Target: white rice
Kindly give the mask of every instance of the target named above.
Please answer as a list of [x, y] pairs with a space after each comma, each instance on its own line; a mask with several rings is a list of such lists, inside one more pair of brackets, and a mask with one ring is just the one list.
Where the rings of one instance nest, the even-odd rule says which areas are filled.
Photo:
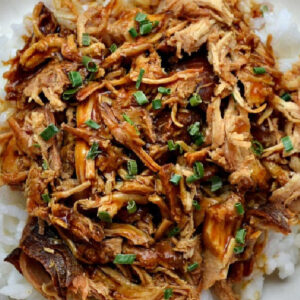
[[[43, 299], [10, 264], [3, 262], [3, 259], [17, 246], [24, 226], [26, 221], [25, 204], [24, 198], [20, 192], [12, 191], [7, 187], [2, 187], [0, 190], [0, 300], [17, 299], [23, 299], [38, 300]], [[288, 236], [272, 232], [269, 235], [269, 241], [262, 255], [258, 260], [256, 268], [252, 275], [245, 280], [241, 289], [242, 296], [242, 300], [275, 300], [274, 296], [266, 298], [263, 293], [265, 276], [276, 273], [280, 279], [284, 279], [293, 275], [300, 256], [300, 226], [293, 227], [293, 232]], [[293, 63], [298, 61], [300, 53], [300, 30], [292, 16], [288, 10], [281, 5], [287, 1], [277, 0], [268, 1], [275, 4], [273, 12], [266, 13], [264, 18], [253, 20], [253, 26], [262, 41], [265, 42], [268, 34], [272, 34], [274, 51], [277, 59], [278, 65], [283, 72], [290, 69]], [[14, 56], [17, 49], [22, 48], [22, 42], [21, 35], [25, 33], [24, 25], [12, 25], [10, 33], [0, 26], [0, 61], [4, 61]], [[0, 98], [4, 98], [5, 94], [3, 88], [5, 83], [1, 75], [8, 69], [0, 63]], [[200, 299], [205, 300], [214, 300], [209, 292], [205, 291]], [[4, 122], [7, 116], [4, 113], [0, 115], [0, 124]], [[243, 10], [247, 11], [249, 0], [244, 0]]]

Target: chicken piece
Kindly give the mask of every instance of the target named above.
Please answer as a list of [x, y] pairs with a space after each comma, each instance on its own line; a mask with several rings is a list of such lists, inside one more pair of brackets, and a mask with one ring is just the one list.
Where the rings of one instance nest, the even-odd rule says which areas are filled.
[[61, 96], [64, 90], [64, 87], [70, 83], [70, 82], [66, 73], [76, 68], [76, 64], [66, 62], [62, 63], [52, 62], [45, 67], [40, 73], [30, 80], [26, 88], [24, 89], [23, 94], [25, 98], [29, 98], [29, 102], [33, 100], [34, 101], [41, 106], [45, 105], [39, 95], [43, 92], [45, 97], [49, 100], [50, 106], [51, 111], [62, 111], [66, 108], [66, 104], [61, 100]]
[[203, 231], [204, 250], [203, 259], [203, 289], [207, 289], [214, 285], [216, 281], [226, 279], [229, 266], [233, 256], [233, 249], [235, 245], [235, 234], [241, 223], [241, 216], [237, 215], [235, 207], [235, 204], [242, 201], [238, 195], [230, 194], [225, 202], [211, 206], [207, 210]]
[[233, 291], [232, 284], [227, 280], [219, 280], [221, 281], [217, 281], [212, 288], [213, 294], [217, 296], [219, 300], [238, 300], [240, 299], [238, 295]]

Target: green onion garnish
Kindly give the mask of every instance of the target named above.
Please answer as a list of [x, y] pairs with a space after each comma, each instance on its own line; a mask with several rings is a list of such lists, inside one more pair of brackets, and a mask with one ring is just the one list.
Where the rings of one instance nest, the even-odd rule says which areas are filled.
[[136, 15], [135, 20], [138, 22], [142, 22], [147, 20], [147, 15], [143, 13], [140, 12]]
[[187, 176], [186, 182], [189, 184], [194, 182], [200, 179], [199, 178], [196, 174], [194, 174], [192, 175], [188, 177]]
[[212, 184], [211, 187], [211, 191], [214, 192], [220, 189], [222, 186], [223, 185], [222, 182], [221, 178], [217, 176], [213, 176], [211, 179]]
[[114, 53], [117, 49], [118, 48], [116, 44], [114, 42], [110, 47], [111, 54], [112, 53]]
[[43, 160], [42, 165], [43, 170], [48, 170], [49, 168], [48, 162], [45, 160]]
[[194, 208], [198, 211], [202, 208], [201, 207], [198, 201], [194, 200], [193, 201], [192, 203]]
[[75, 71], [72, 71], [68, 73], [69, 78], [72, 84], [72, 87], [75, 88], [81, 86], [83, 82], [82, 79], [81, 74], [79, 72]]
[[137, 103], [140, 105], [143, 105], [148, 103], [149, 102], [145, 94], [141, 91], [138, 91], [133, 94]]
[[129, 32], [132, 37], [135, 38], [139, 35], [138, 34], [135, 28], [133, 28], [133, 27], [129, 29]]
[[198, 268], [199, 266], [199, 264], [198, 263], [194, 263], [192, 264], [187, 267], [187, 271], [190, 272], [191, 272]]
[[194, 95], [189, 99], [189, 102], [192, 107], [196, 107], [197, 106], [201, 103], [202, 103], [202, 99], [201, 99], [200, 95], [196, 94], [192, 94]]
[[156, 99], [152, 101], [152, 106], [154, 110], [158, 110], [162, 108], [162, 101], [160, 99]]
[[188, 131], [190, 135], [191, 136], [193, 137], [198, 135], [200, 132], [200, 122], [195, 122], [195, 123], [191, 125], [188, 129]]
[[42, 194], [42, 196], [41, 196], [43, 201], [47, 203], [48, 203], [52, 200], [51, 199], [49, 195], [50, 194]]
[[284, 94], [280, 96], [283, 100], [287, 102], [292, 100], [292, 98], [290, 94], [288, 93], [284, 93]]
[[137, 162], [134, 160], [129, 160], [127, 163], [127, 167], [129, 176], [134, 176], [138, 174], [138, 169]]
[[263, 153], [264, 149], [262, 145], [259, 141], [255, 140], [254, 140], [251, 142], [252, 146], [251, 144], [251, 149], [254, 154], [258, 156], [261, 156]]
[[246, 231], [245, 229], [239, 229], [236, 234], [235, 239], [237, 243], [243, 244], [245, 243]]
[[124, 120], [125, 121], [134, 127], [138, 135], [140, 134], [140, 133], [137, 127], [127, 114], [124, 114], [122, 115]]
[[89, 46], [91, 41], [90, 40], [90, 35], [87, 33], [83, 33], [82, 36], [82, 42], [83, 46]]
[[145, 72], [145, 70], [144, 69], [140, 69], [140, 71], [136, 84], [136, 88], [139, 89], [142, 81], [143, 76]]
[[127, 205], [127, 210], [129, 214], [132, 214], [136, 212], [137, 210], [137, 206], [135, 201], [134, 200], [130, 200]]
[[48, 141], [53, 137], [59, 132], [59, 130], [54, 124], [50, 124], [41, 134], [40, 132], [40, 136], [44, 139], [42, 140]]
[[96, 63], [93, 60], [93, 59], [87, 56], [83, 56], [82, 58], [82, 62], [84, 66], [85, 66], [88, 71], [94, 73], [98, 71], [98, 67]]
[[156, 19], [153, 23], [153, 28], [156, 28], [159, 24], [160, 22], [157, 20]]
[[79, 88], [72, 88], [74, 89], [69, 89], [63, 92], [62, 96], [63, 100], [67, 101], [71, 99], [79, 90]]
[[115, 263], [113, 264], [133, 264], [136, 258], [136, 255], [134, 254], [117, 254], [115, 258], [113, 262]]
[[170, 88], [160, 87], [159, 86], [158, 91], [159, 93], [164, 94], [170, 95], [171, 93], [171, 89]]
[[238, 202], [240, 203], [236, 203], [235, 206], [236, 211], [238, 215], [243, 215], [244, 213], [244, 208], [242, 204], [243, 203]]
[[164, 298], [165, 300], [169, 300], [172, 296], [173, 294], [173, 290], [170, 288], [168, 288], [164, 290]]
[[179, 234], [180, 232], [180, 231], [179, 227], [175, 226], [177, 227], [172, 228], [168, 234], [168, 237], [173, 237]]
[[177, 148], [177, 144], [175, 144], [173, 140], [168, 140], [168, 147], [169, 151], [175, 151]]
[[90, 119], [91, 120], [86, 121], [85, 124], [91, 128], [93, 129], [97, 129], [96, 130], [100, 128], [101, 126], [97, 123], [94, 121]]
[[200, 162], [196, 162], [194, 165], [194, 170], [195, 174], [199, 177], [197, 178], [202, 178], [204, 175], [204, 167], [202, 163]]
[[140, 34], [143, 35], [149, 34], [152, 31], [153, 27], [153, 26], [151, 22], [144, 22], [146, 23], [141, 23], [140, 26]]
[[94, 160], [100, 153], [101, 155], [101, 150], [100, 152], [98, 143], [94, 142], [91, 147], [86, 157], [87, 159]]
[[263, 67], [254, 67], [253, 70], [254, 73], [258, 75], [261, 75], [266, 73], [266, 69]]
[[292, 151], [294, 148], [291, 140], [289, 136], [285, 136], [287, 137], [283, 137], [281, 140], [283, 144], [285, 151], [288, 152]]
[[34, 144], [32, 145], [36, 148], [40, 148], [42, 147], [38, 144]]
[[234, 247], [234, 253], [236, 254], [240, 254], [244, 252], [244, 247], [242, 246], [238, 246]]
[[171, 177], [170, 182], [173, 183], [174, 185], [178, 185], [182, 177], [181, 175], [175, 174]]
[[98, 218], [102, 221], [108, 223], [112, 223], [112, 219], [109, 213], [105, 211], [100, 211], [98, 214]]

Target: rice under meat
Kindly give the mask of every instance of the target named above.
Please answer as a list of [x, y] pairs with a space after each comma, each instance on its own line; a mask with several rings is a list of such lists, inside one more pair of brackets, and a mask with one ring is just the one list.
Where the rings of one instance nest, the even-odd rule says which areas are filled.
[[[51, 299], [198, 299], [202, 291], [211, 289], [218, 299], [241, 299], [238, 287], [253, 271], [254, 265], [259, 265], [270, 230], [289, 235], [292, 225], [299, 223], [299, 138], [300, 111], [298, 102], [299, 76], [298, 65], [284, 75], [278, 70], [269, 37], [265, 46], [251, 29], [250, 22], [240, 10], [239, 1], [181, 0], [165, 0], [146, 3], [112, 1], [106, 6], [90, 1], [84, 5], [66, 0], [57, 2], [55, 15], [42, 3], [37, 4], [32, 15], [33, 33], [26, 38], [26, 44], [9, 63], [10, 69], [4, 76], [8, 81], [5, 88], [7, 102], [16, 109], [1, 132], [1, 185], [8, 185], [24, 192], [29, 217], [26, 223], [22, 209], [15, 212], [23, 219], [18, 228], [25, 226], [20, 243], [6, 258], [43, 296]], [[252, 12], [254, 17], [262, 17], [263, 11], [254, 6]]]

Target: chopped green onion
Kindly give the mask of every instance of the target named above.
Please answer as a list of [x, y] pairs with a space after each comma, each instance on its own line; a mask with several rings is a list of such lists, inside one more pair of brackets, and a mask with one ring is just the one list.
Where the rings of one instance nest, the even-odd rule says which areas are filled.
[[168, 288], [164, 290], [164, 299], [168, 300], [171, 299], [171, 298], [173, 294], [173, 290], [170, 288]]
[[261, 156], [263, 153], [264, 149], [262, 145], [259, 141], [255, 140], [254, 140], [250, 143], [252, 144], [251, 148], [252, 152], [258, 156]]
[[156, 99], [152, 101], [152, 105], [153, 109], [158, 110], [162, 108], [162, 101], [160, 99]]
[[179, 227], [175, 226], [177, 227], [172, 228], [168, 234], [168, 237], [173, 237], [179, 234], [180, 232], [180, 231]]
[[40, 136], [46, 141], [48, 141], [53, 137], [59, 132], [59, 130], [54, 124], [50, 124], [41, 134], [40, 132]]
[[90, 40], [90, 35], [87, 33], [83, 33], [82, 36], [82, 42], [83, 46], [89, 46], [91, 41]]
[[188, 177], [187, 176], [186, 182], [189, 184], [194, 182], [200, 179], [199, 178], [196, 174], [194, 174], [192, 175]]
[[280, 96], [283, 100], [287, 102], [292, 100], [292, 98], [290, 94], [288, 93], [284, 93], [284, 94]]
[[291, 140], [289, 136], [285, 136], [287, 137], [283, 137], [281, 140], [283, 144], [285, 151], [288, 152], [292, 151], [294, 148]]
[[263, 15], [269, 11], [269, 9], [267, 5], [262, 5], [260, 9], [260, 10]]
[[174, 185], [178, 185], [182, 177], [181, 175], [175, 174], [171, 177], [170, 182], [173, 183]]
[[63, 92], [62, 96], [63, 100], [67, 101], [71, 99], [79, 90], [79, 88], [72, 88], [74, 89], [69, 89]]
[[134, 126], [135, 129], [138, 135], [140, 134], [140, 133], [137, 127], [127, 114], [124, 114], [122, 115], [124, 120], [131, 125]]
[[236, 254], [240, 254], [244, 252], [244, 247], [242, 246], [238, 246], [234, 247], [234, 253]]
[[140, 69], [140, 71], [136, 84], [136, 88], [139, 89], [142, 82], [143, 74], [144, 76], [145, 70], [144, 69]]
[[150, 22], [145, 23], [147, 22], [143, 23], [141, 23], [140, 26], [140, 34], [143, 35], [149, 34], [152, 30], [153, 28], [153, 24]]
[[90, 119], [91, 120], [86, 121], [85, 124], [91, 128], [93, 129], [97, 129], [96, 130], [100, 128], [101, 126], [97, 123], [94, 121]]
[[113, 262], [115, 263], [113, 264], [133, 264], [136, 258], [136, 255], [134, 254], [117, 254], [115, 258]]
[[114, 42], [110, 47], [111, 54], [112, 53], [114, 53], [117, 49], [118, 48], [116, 44]]
[[147, 20], [147, 15], [143, 13], [140, 12], [136, 15], [135, 19], [138, 23], [139, 21], [139, 23]]
[[86, 157], [87, 159], [94, 160], [100, 153], [101, 155], [101, 150], [100, 152], [98, 143], [94, 142], [91, 147]]
[[87, 56], [83, 56], [82, 58], [82, 62], [84, 66], [85, 66], [88, 71], [94, 73], [98, 71], [98, 67], [96, 63], [93, 60], [93, 59]]
[[82, 79], [81, 74], [79, 72], [75, 71], [72, 71], [68, 73], [69, 78], [72, 84], [72, 87], [75, 88], [81, 86], [83, 82]]
[[48, 162], [45, 160], [43, 160], [42, 165], [43, 170], [48, 170], [49, 168]]
[[175, 144], [173, 140], [168, 140], [168, 147], [169, 151], [175, 151], [177, 148], [177, 144]]
[[47, 203], [48, 203], [52, 200], [51, 199], [49, 195], [50, 194], [42, 194], [42, 196], [41, 196], [43, 201]]
[[132, 214], [136, 212], [137, 210], [137, 206], [135, 201], [134, 200], [130, 200], [127, 205], [127, 210], [129, 214]]
[[190, 136], [197, 136], [200, 132], [200, 122], [195, 122], [195, 123], [190, 126], [189, 125], [188, 132], [189, 132]]
[[143, 105], [148, 103], [149, 102], [145, 94], [141, 91], [138, 91], [133, 94], [137, 103], [140, 105]]
[[200, 162], [196, 162], [194, 165], [194, 170], [195, 174], [199, 177], [197, 178], [202, 178], [204, 175], [204, 167], [202, 163]]
[[246, 231], [245, 229], [239, 229], [236, 234], [235, 239], [237, 243], [243, 244], [245, 243]]
[[138, 34], [135, 28], [133, 28], [133, 27], [129, 29], [129, 32], [132, 37], [135, 38], [139, 35]]
[[235, 206], [236, 211], [238, 215], [243, 215], [244, 213], [244, 208], [242, 204], [243, 203], [238, 202], [240, 203], [236, 203]]
[[192, 203], [195, 209], [198, 211], [202, 208], [201, 207], [198, 201], [194, 200], [193, 199], [193, 203]]
[[170, 88], [160, 87], [159, 86], [158, 91], [159, 93], [164, 94], [170, 95], [171, 93], [171, 89]]
[[40, 148], [42, 147], [38, 144], [34, 144], [32, 145], [36, 148]]
[[138, 174], [138, 169], [137, 162], [134, 160], [129, 160], [127, 163], [127, 167], [129, 176], [134, 176]]
[[211, 191], [214, 192], [220, 189], [222, 186], [223, 185], [222, 182], [221, 178], [217, 176], [213, 176], [211, 179], [212, 184], [211, 187]]
[[100, 211], [98, 214], [98, 218], [102, 221], [108, 223], [112, 223], [112, 219], [109, 213], [105, 211]]
[[202, 103], [202, 99], [201, 99], [200, 95], [196, 94], [192, 94], [194, 95], [189, 99], [189, 102], [192, 107], [196, 107], [197, 106], [201, 103]]
[[258, 75], [261, 75], [266, 73], [266, 69], [263, 67], [254, 67], [253, 70], [254, 73]]
[[160, 22], [157, 20], [156, 19], [153, 23], [153, 28], [156, 28], [159, 24]]
[[198, 268], [199, 266], [199, 264], [198, 263], [194, 263], [192, 264], [187, 267], [187, 271], [190, 272], [191, 272]]
[[194, 142], [195, 142], [196, 145], [199, 146], [203, 144], [204, 142], [204, 137], [202, 133], [199, 133], [196, 137]]

